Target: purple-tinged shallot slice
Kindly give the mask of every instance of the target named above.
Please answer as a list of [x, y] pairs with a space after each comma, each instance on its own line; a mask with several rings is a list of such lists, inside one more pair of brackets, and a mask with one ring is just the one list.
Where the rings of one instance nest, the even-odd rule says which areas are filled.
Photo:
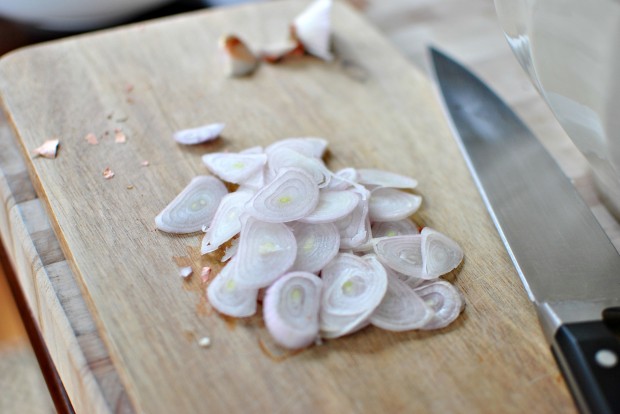
[[449, 325], [457, 318], [464, 308], [465, 304], [460, 293], [455, 286], [446, 281], [440, 280], [425, 284], [415, 289], [416, 292], [434, 312], [434, 317], [421, 328], [425, 330], [439, 329]]
[[421, 241], [422, 263], [424, 271], [427, 275], [426, 279], [436, 278], [452, 271], [460, 264], [464, 256], [463, 251], [459, 245], [453, 240], [441, 233], [426, 226], [421, 233]]
[[228, 192], [226, 188], [222, 182], [216, 178], [211, 176], [198, 176], [193, 178], [186, 188], [181, 191], [155, 218], [156, 227], [160, 230], [165, 232], [183, 234], [196, 232], [201, 230], [204, 225], [210, 223], [221, 200]]
[[303, 170], [312, 177], [314, 182], [318, 187], [322, 188], [328, 185], [331, 178], [332, 174], [327, 168], [321, 159], [306, 156], [289, 148], [284, 147], [277, 148], [269, 152], [268, 157], [268, 164], [270, 169], [276, 173], [285, 168], [295, 168]]
[[423, 268], [422, 247], [422, 235], [406, 235], [404, 236], [396, 236], [379, 238], [373, 239], [374, 249], [379, 259], [383, 264], [400, 273], [417, 278], [428, 278]]
[[367, 242], [369, 240], [371, 232], [370, 221], [368, 215], [368, 201], [363, 194], [357, 206], [353, 210], [352, 212], [343, 218], [334, 222], [340, 233], [341, 237], [341, 249], [349, 249], [356, 248]]
[[311, 345], [317, 339], [319, 330], [319, 309], [321, 300], [322, 280], [312, 273], [298, 271], [285, 274], [267, 289], [263, 302], [263, 312], [265, 324], [276, 343], [288, 349], [299, 349]]
[[308, 223], [330, 223], [341, 219], [348, 215], [358, 206], [360, 199], [360, 195], [354, 191], [348, 190], [340, 191], [321, 191], [319, 194], [319, 200], [317, 206], [311, 213], [299, 220]]
[[324, 285], [321, 303], [320, 322], [321, 336], [327, 338], [334, 338], [354, 332], [367, 324], [369, 317], [379, 304], [385, 294], [387, 287], [387, 276], [384, 266], [372, 255], [367, 255], [362, 258], [348, 253], [339, 253], [321, 272]]
[[428, 324], [434, 317], [434, 312], [425, 302], [408, 284], [401, 280], [396, 275], [388, 273], [388, 280], [387, 291], [378, 307], [376, 308], [370, 317], [370, 323], [382, 329], [398, 332], [422, 328]]
[[295, 222], [288, 225], [292, 230], [296, 240], [297, 246], [297, 253], [296, 258], [291, 270], [302, 271], [313, 273], [319, 272], [338, 252], [340, 244], [340, 236], [338, 231], [334, 224], [330, 223], [316, 224], [309, 224], [301, 222]]
[[414, 222], [407, 218], [401, 220], [395, 221], [391, 221], [377, 222], [372, 224], [371, 228], [373, 237], [376, 238], [387, 237], [391, 237], [401, 235], [405, 235], [420, 234], [417, 226]]
[[401, 220], [410, 216], [418, 210], [422, 201], [422, 197], [392, 188], [377, 188], [372, 190], [369, 202], [369, 217], [372, 222]]
[[219, 152], [217, 153], [210, 153], [202, 156], [202, 161], [211, 172], [225, 181], [233, 183], [240, 184], [249, 179], [263, 168], [267, 160], [266, 154], [251, 154], [231, 153]]
[[178, 131], [173, 134], [173, 139], [177, 142], [184, 145], [192, 145], [199, 144], [211, 141], [217, 138], [225, 127], [225, 124], [221, 123], [213, 123], [202, 126], [196, 128], [186, 129]]
[[258, 66], [259, 60], [246, 44], [238, 37], [234, 35], [228, 35], [220, 38], [220, 47], [224, 54], [226, 61], [228, 75], [234, 77], [241, 77], [251, 74], [256, 68]]
[[245, 211], [245, 205], [253, 195], [253, 192], [249, 190], [239, 190], [223, 197], [207, 230], [202, 242], [201, 249], [201, 255], [215, 251], [224, 243], [240, 232], [242, 224], [240, 218], [241, 214]]
[[331, 178], [329, 183], [326, 188], [328, 190], [344, 190], [350, 188], [357, 180], [357, 172], [355, 168], [348, 167], [340, 170], [333, 174]]
[[256, 314], [258, 289], [250, 289], [241, 287], [235, 279], [236, 267], [236, 263], [232, 261], [228, 265], [224, 267], [216, 277], [212, 280], [207, 288], [207, 297], [210, 303], [218, 312], [235, 317], [247, 317]]
[[248, 204], [248, 213], [259, 220], [276, 223], [290, 222], [304, 217], [314, 210], [318, 203], [319, 197], [319, 190], [309, 175], [302, 170], [291, 168], [285, 168], [280, 170], [275, 178], [257, 192]]
[[321, 159], [324, 154], [327, 147], [327, 142], [324, 138], [310, 137], [301, 137], [297, 138], [289, 138], [277, 141], [265, 148], [265, 152], [269, 154], [278, 149], [283, 148], [287, 148], [297, 152], [307, 157], [317, 158]]
[[417, 187], [418, 182], [413, 178], [390, 172], [376, 169], [358, 169], [358, 182], [365, 185], [381, 187], [385, 187], [405, 189], [412, 189]]
[[302, 43], [308, 53], [327, 61], [333, 60], [333, 56], [330, 51], [331, 30], [330, 17], [332, 2], [331, 0], [316, 0], [299, 15], [295, 19], [292, 25], [292, 30], [294, 37]]
[[254, 288], [260, 288], [268, 286], [290, 269], [295, 260], [297, 250], [295, 237], [289, 228], [285, 224], [263, 222], [250, 217], [245, 222], [241, 230], [239, 246], [235, 259], [237, 266], [235, 279], [241, 287]]
[[56, 158], [57, 152], [59, 145], [59, 139], [50, 139], [52, 140], [47, 140], [40, 146], [33, 150], [33, 154], [37, 156], [52, 159]]

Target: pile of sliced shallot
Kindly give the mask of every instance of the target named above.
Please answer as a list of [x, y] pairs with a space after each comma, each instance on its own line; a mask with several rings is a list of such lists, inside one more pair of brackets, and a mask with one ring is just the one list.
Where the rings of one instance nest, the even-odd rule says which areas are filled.
[[[201, 252], [205, 254], [227, 247], [223, 260], [229, 262], [207, 287], [208, 302], [219, 312], [234, 317], [246, 317], [257, 313], [257, 304], [261, 299], [265, 324], [276, 342], [286, 348], [295, 349], [306, 347], [323, 338], [335, 338], [352, 333], [370, 324], [391, 331], [443, 328], [456, 319], [465, 305], [454, 285], [439, 278], [455, 269], [463, 259], [462, 249], [450, 238], [428, 227], [420, 230], [410, 218], [420, 207], [422, 198], [410, 191], [417, 186], [417, 180], [394, 173], [373, 169], [345, 168], [335, 172], [330, 171], [322, 160], [328, 142], [320, 138], [288, 138], [265, 147], [253, 147], [237, 153], [228, 152], [210, 153], [203, 156], [203, 163], [214, 176], [197, 176], [155, 219], [159, 230], [176, 233], [205, 232]], [[229, 193], [224, 182], [238, 184], [238, 190]]]

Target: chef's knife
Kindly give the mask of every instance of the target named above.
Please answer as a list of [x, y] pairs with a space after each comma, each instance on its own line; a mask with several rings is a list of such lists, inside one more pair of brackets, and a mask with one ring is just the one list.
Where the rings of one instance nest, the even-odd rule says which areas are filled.
[[578, 406], [583, 413], [620, 413], [620, 337], [618, 331], [620, 316], [620, 256], [585, 203], [556, 163], [522, 121], [486, 86], [472, 73], [439, 51], [430, 49], [437, 82], [456, 137], [479, 190], [530, 298], [536, 308], [544, 332]]

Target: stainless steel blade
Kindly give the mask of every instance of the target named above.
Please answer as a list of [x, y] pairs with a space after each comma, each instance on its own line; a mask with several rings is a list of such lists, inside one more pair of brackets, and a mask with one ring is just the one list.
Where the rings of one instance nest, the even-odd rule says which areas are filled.
[[526, 126], [509, 107], [475, 76], [457, 63], [436, 50], [431, 51], [437, 80], [453, 128], [477, 185], [531, 299], [536, 304], [544, 330], [549, 341], [560, 324], [601, 319], [602, 309], [620, 305], [620, 256], [585, 203], [556, 163]]

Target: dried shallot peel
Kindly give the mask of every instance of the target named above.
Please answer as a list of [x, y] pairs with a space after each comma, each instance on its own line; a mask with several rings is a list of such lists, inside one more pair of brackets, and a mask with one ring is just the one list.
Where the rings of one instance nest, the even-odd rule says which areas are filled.
[[430, 283], [426, 283], [416, 288], [415, 291], [433, 311], [433, 317], [420, 329], [428, 330], [444, 328], [453, 322], [459, 315], [463, 311], [465, 304], [459, 291], [453, 285], [446, 281], [442, 280], [438, 280]]
[[311, 273], [298, 271], [285, 274], [267, 289], [263, 302], [263, 312], [265, 324], [277, 344], [289, 349], [298, 349], [306, 347], [315, 342], [319, 333], [319, 313], [323, 281], [319, 277]]
[[258, 290], [245, 287], [241, 287], [235, 279], [236, 268], [236, 261], [231, 261], [228, 265], [224, 267], [216, 277], [212, 280], [207, 288], [207, 297], [210, 303], [218, 312], [235, 317], [247, 317], [256, 314]]
[[321, 336], [325, 338], [334, 338], [346, 335], [360, 329], [368, 324], [370, 316], [383, 299], [387, 289], [387, 274], [382, 264], [372, 255], [360, 257], [347, 253], [340, 253], [322, 270], [321, 275], [324, 283], [320, 314], [320, 324]]
[[194, 145], [212, 141], [219, 137], [225, 126], [223, 123], [213, 123], [194, 128], [186, 129], [178, 131], [173, 134], [173, 139], [177, 142], [184, 145]]
[[171, 233], [185, 234], [200, 231], [205, 224], [211, 222], [218, 207], [222, 199], [228, 192], [224, 184], [216, 178], [211, 176], [198, 176], [193, 178], [186, 188], [181, 191], [155, 218], [156, 227], [160, 230]]
[[220, 48], [223, 52], [226, 62], [226, 69], [229, 76], [234, 77], [240, 77], [249, 75], [256, 69], [259, 63], [259, 59], [257, 57], [245, 43], [238, 36], [232, 35], [226, 35], [220, 39]]

